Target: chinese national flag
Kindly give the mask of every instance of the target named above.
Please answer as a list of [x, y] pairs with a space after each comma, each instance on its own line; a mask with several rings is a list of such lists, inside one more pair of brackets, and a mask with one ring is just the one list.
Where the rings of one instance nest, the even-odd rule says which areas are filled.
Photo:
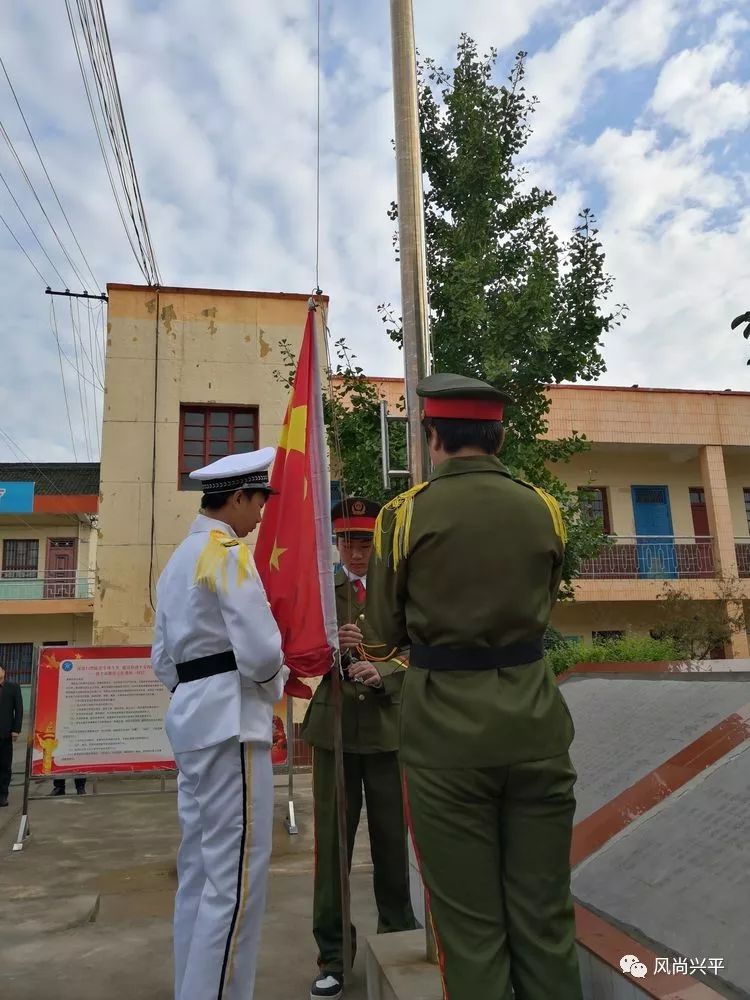
[[322, 404], [322, 394], [315, 328], [315, 311], [310, 309], [308, 316], [291, 394], [273, 467], [270, 486], [279, 493], [270, 497], [264, 511], [255, 551], [255, 560], [282, 637], [285, 662], [292, 672], [285, 691], [292, 696], [310, 698], [311, 692], [301, 679], [323, 675], [331, 669], [337, 637], [331, 544], [330, 489]]

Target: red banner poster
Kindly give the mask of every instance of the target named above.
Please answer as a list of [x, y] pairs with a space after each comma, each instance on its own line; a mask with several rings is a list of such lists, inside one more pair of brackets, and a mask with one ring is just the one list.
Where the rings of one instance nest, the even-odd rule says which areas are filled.
[[149, 647], [48, 647], [40, 651], [36, 685], [36, 703], [33, 733], [32, 775], [40, 777], [93, 773], [131, 772], [174, 769], [175, 765], [164, 728], [164, 719], [171, 695], [152, 673]]

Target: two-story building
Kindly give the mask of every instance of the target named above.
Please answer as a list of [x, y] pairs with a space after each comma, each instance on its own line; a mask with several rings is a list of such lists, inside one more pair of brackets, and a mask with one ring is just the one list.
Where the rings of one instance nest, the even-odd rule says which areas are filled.
[[[649, 633], [654, 623], [655, 604], [669, 582], [698, 600], [716, 600], [718, 579], [736, 581], [736, 596], [743, 600], [746, 622], [750, 623], [750, 393], [605, 387], [593, 385], [550, 386], [549, 438], [563, 438], [577, 431], [589, 440], [591, 448], [554, 471], [570, 488], [584, 491], [593, 516], [600, 518], [610, 543], [597, 558], [584, 564], [575, 588], [575, 601], [559, 604], [552, 621], [565, 634], [587, 640], [628, 632]], [[393, 416], [398, 416], [403, 389], [402, 379], [373, 379]], [[728, 654], [748, 657], [747, 633], [736, 633]]]
[[[285, 346], [297, 357], [308, 313], [309, 295], [295, 294], [110, 284], [101, 467], [101, 500], [94, 624], [95, 644], [150, 644], [152, 636], [156, 583], [170, 555], [185, 536], [199, 508], [199, 486], [188, 473], [228, 454], [277, 445], [290, 391], [273, 373], [287, 374]], [[321, 361], [326, 358], [321, 325]]]
[[94, 583], [97, 533], [96, 522], [99, 499], [99, 463], [2, 463], [0, 468], [0, 662], [10, 679], [21, 682], [27, 699], [35, 646], [90, 644], [92, 636]]

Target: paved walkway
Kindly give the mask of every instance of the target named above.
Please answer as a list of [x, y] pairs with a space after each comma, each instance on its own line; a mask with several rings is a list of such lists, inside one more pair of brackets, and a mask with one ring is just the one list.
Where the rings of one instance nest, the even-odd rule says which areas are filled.
[[[12, 804], [0, 821], [0, 996], [5, 1000], [105, 1000], [171, 1000], [171, 917], [175, 884], [174, 861], [177, 842], [175, 794], [68, 796], [31, 804], [32, 836], [21, 853], [9, 853], [17, 828], [21, 788], [12, 788]], [[305, 1000], [315, 968], [315, 948], [311, 933], [313, 844], [309, 779], [299, 778], [296, 799], [299, 836], [289, 837], [284, 827], [286, 786], [277, 788], [276, 823], [269, 900], [255, 1000]], [[352, 913], [364, 939], [376, 926], [366, 828], [359, 835], [352, 882]], [[366, 1000], [363, 947], [346, 1000]], [[102, 792], [122, 788], [158, 788], [157, 782], [123, 780], [101, 782]]]

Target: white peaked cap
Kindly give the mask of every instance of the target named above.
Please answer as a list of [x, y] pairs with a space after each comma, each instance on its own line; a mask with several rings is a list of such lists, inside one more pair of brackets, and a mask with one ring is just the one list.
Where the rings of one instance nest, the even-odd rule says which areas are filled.
[[268, 470], [276, 454], [276, 449], [271, 446], [259, 450], [240, 454], [228, 455], [203, 468], [190, 473], [190, 478], [201, 482], [205, 493], [213, 493], [244, 489], [257, 489], [272, 492], [269, 485]]

